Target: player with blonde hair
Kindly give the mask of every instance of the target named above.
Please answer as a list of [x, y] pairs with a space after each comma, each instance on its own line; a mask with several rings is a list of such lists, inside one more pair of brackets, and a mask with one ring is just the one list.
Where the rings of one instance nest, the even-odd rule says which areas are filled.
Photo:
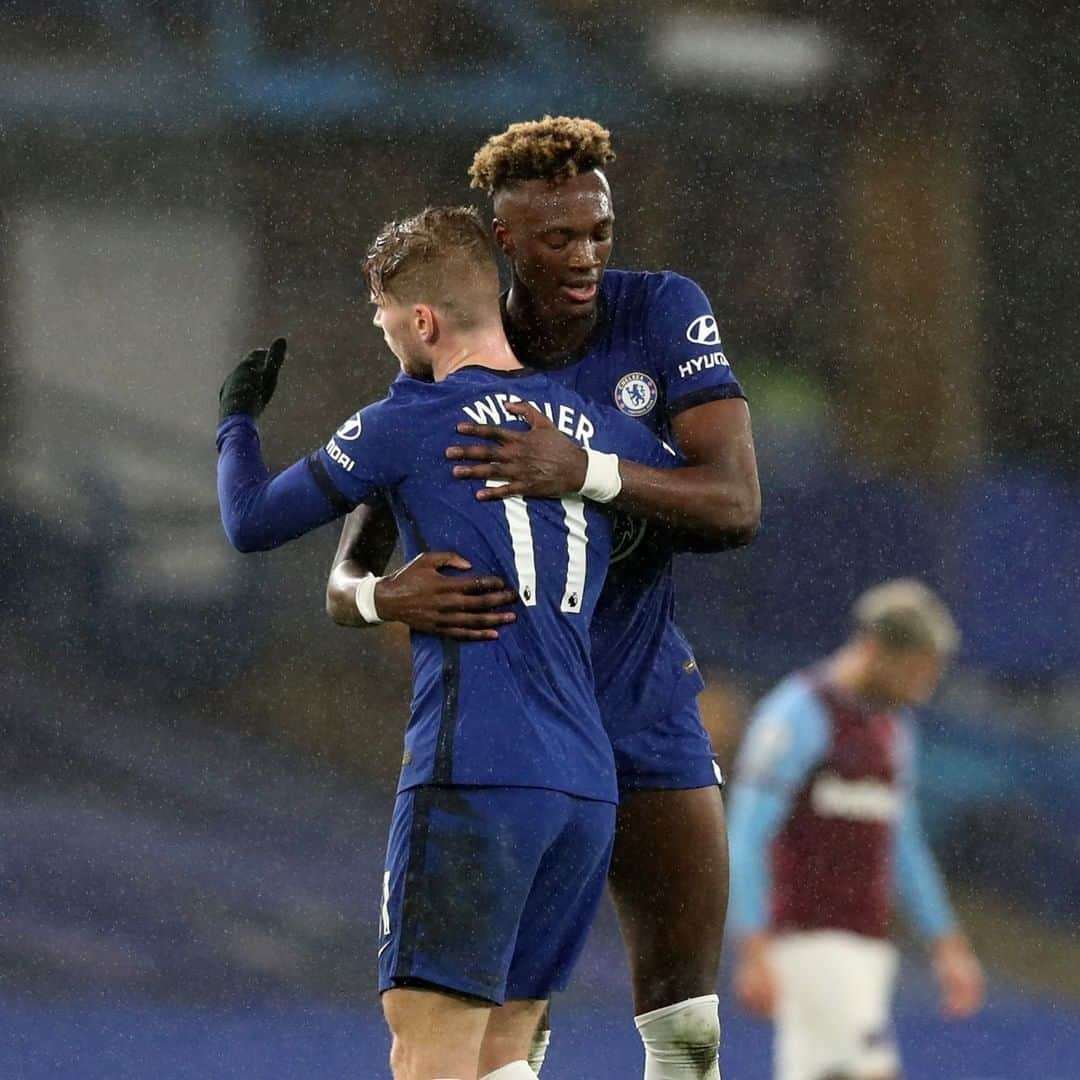
[[[395, 1080], [524, 1080], [535, 1075], [526, 1058], [547, 998], [566, 985], [602, 892], [612, 849], [617, 791], [613, 752], [597, 706], [590, 659], [590, 624], [611, 555], [613, 531], [602, 506], [618, 496], [622, 471], [636, 459], [661, 472], [675, 456], [641, 426], [522, 366], [506, 341], [499, 312], [497, 267], [486, 231], [474, 210], [440, 206], [386, 226], [370, 249], [365, 269], [378, 325], [403, 374], [386, 397], [350, 415], [321, 449], [273, 476], [264, 466], [255, 422], [273, 396], [285, 351], [284, 339], [253, 353], [228, 376], [220, 392], [218, 491], [225, 533], [240, 551], [274, 548], [377, 497], [392, 508], [407, 557], [423, 555], [433, 545], [459, 547], [481, 572], [518, 579], [518, 619], [496, 641], [472, 644], [426, 634], [413, 634], [413, 697], [386, 859], [377, 961], [384, 1012], [393, 1036], [391, 1059]], [[474, 497], [483, 484], [452, 482], [444, 448], [457, 423], [495, 410], [510, 424], [566, 431], [584, 466], [580, 489], [559, 499], [480, 502]], [[351, 601], [362, 619], [377, 619], [375, 584], [369, 577], [354, 589]], [[523, 420], [505, 410], [521, 404]]]
[[852, 638], [822, 664], [783, 680], [757, 707], [740, 753], [731, 814], [732, 883], [731, 930], [739, 945], [734, 988], [747, 1009], [774, 1019], [776, 1080], [895, 1080], [900, 1070], [890, 1015], [897, 956], [889, 938], [893, 898], [897, 894], [916, 928], [929, 942], [947, 1016], [965, 1017], [979, 1008], [983, 993], [981, 969], [958, 927], [919, 821], [915, 797], [914, 733], [908, 711], [929, 699], [959, 639], [946, 605], [923, 583], [903, 578], [868, 589], [854, 605]]

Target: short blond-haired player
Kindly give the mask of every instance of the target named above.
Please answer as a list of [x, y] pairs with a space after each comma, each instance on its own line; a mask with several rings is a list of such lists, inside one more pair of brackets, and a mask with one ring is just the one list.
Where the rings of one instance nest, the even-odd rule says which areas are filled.
[[[283, 338], [253, 353], [228, 376], [220, 394], [218, 492], [225, 532], [239, 551], [254, 552], [277, 547], [377, 497], [391, 505], [407, 559], [436, 548], [461, 550], [479, 572], [517, 581], [517, 618], [493, 642], [460, 643], [426, 633], [412, 636], [413, 696], [385, 864], [378, 963], [383, 1009], [393, 1037], [391, 1059], [395, 1080], [521, 1080], [537, 1075], [526, 1060], [547, 998], [566, 986], [601, 895], [612, 849], [618, 791], [613, 751], [600, 715], [592, 677], [590, 626], [612, 551], [612, 528], [602, 505], [618, 495], [624, 461], [665, 469], [676, 457], [642, 426], [522, 366], [506, 341], [499, 314], [497, 265], [484, 227], [474, 210], [440, 206], [385, 226], [364, 262], [378, 326], [403, 372], [385, 397], [350, 415], [323, 447], [273, 476], [263, 463], [256, 421], [271, 399], [287, 346]], [[580, 449], [585, 467], [579, 492], [559, 499], [484, 502], [475, 498], [482, 484], [452, 482], [444, 448], [459, 422], [495, 411], [509, 423], [526, 424], [505, 410], [522, 402], [528, 425], [564, 430]], [[353, 603], [368, 622], [377, 619], [370, 581], [354, 590]], [[357, 721], [375, 722], [359, 704]]]
[[775, 1020], [775, 1080], [893, 1080], [901, 1073], [890, 1015], [898, 955], [889, 938], [893, 898], [898, 897], [912, 924], [928, 942], [947, 1017], [964, 1017], [979, 1009], [984, 994], [981, 968], [959, 929], [920, 823], [915, 800], [914, 736], [909, 708], [929, 700], [957, 643], [957, 631], [945, 604], [921, 582], [904, 579], [885, 583], [865, 592], [854, 605], [852, 637], [821, 664], [788, 677], [759, 704], [740, 751], [730, 819], [732, 884], [729, 929], [739, 943], [734, 989], [747, 1009]]

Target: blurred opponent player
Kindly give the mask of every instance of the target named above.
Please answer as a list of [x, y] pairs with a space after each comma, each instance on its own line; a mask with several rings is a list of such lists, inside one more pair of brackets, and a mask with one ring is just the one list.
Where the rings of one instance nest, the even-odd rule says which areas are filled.
[[[748, 408], [728, 363], [709, 302], [697, 284], [677, 274], [607, 270], [616, 219], [604, 167], [614, 158], [608, 132], [589, 119], [550, 118], [512, 125], [480, 148], [471, 167], [472, 184], [494, 196], [494, 237], [510, 263], [511, 285], [503, 300], [503, 322], [517, 356], [592, 401], [613, 405], [679, 449], [686, 466], [666, 472], [628, 464], [615, 506], [623, 512], [614, 562], [593, 622], [593, 660], [601, 711], [615, 751], [620, 793], [615, 848], [609, 882], [626, 947], [633, 983], [636, 1022], [646, 1048], [646, 1080], [718, 1077], [717, 978], [727, 899], [727, 855], [723, 808], [708, 737], [702, 729], [695, 699], [703, 685], [690, 648], [674, 623], [670, 558], [678, 545], [714, 551], [750, 542], [757, 528], [760, 500]], [[458, 430], [493, 441], [447, 453], [475, 463], [458, 468], [458, 476], [508, 483], [479, 492], [479, 497], [556, 496], [579, 489], [583, 464], [574, 443], [553, 430], [521, 430], [492, 418]], [[436, 570], [452, 553], [440, 553], [375, 586], [379, 616], [421, 629], [467, 637], [492, 636], [510, 615], [484, 610], [484, 595], [463, 595], [460, 579], [444, 579]], [[366, 573], [381, 573], [394, 541], [383, 516], [367, 507], [346, 524], [328, 589], [328, 607], [338, 621], [357, 624], [352, 594]], [[530, 1061], [539, 1069], [548, 1035], [542, 1030]], [[469, 587], [499, 595], [500, 582], [479, 580]]]
[[897, 958], [888, 938], [893, 891], [897, 892], [916, 928], [929, 939], [946, 1015], [960, 1017], [976, 1011], [984, 995], [981, 970], [950, 909], [916, 810], [913, 733], [908, 708], [928, 700], [957, 641], [950, 613], [930, 590], [916, 581], [898, 580], [871, 589], [856, 602], [853, 638], [823, 664], [789, 677], [760, 703], [741, 750], [731, 811], [732, 930], [739, 940], [735, 991], [748, 1009], [776, 1020], [775, 1071], [776, 1080], [894, 1080], [900, 1069], [889, 1015]]
[[[533, 1078], [526, 1056], [547, 997], [565, 985], [602, 891], [611, 852], [617, 792], [613, 755], [597, 707], [591, 674], [589, 624], [611, 553], [611, 528], [598, 505], [620, 490], [620, 454], [660, 467], [675, 456], [642, 427], [519, 365], [501, 328], [495, 255], [476, 211], [438, 208], [386, 227], [369, 252], [366, 268], [379, 326], [405, 374], [385, 398], [348, 418], [325, 447], [271, 478], [263, 463], [254, 419], [270, 399], [286, 347], [283, 338], [241, 363], [222, 387], [218, 485], [223, 521], [232, 543], [244, 551], [270, 549], [342, 515], [376, 495], [391, 504], [409, 556], [438, 545], [459, 548], [483, 571], [517, 581], [519, 618], [495, 642], [471, 644], [420, 634], [412, 636], [414, 695], [384, 874], [379, 965], [385, 1015], [393, 1034], [392, 1066], [396, 1080]], [[527, 421], [568, 431], [587, 466], [579, 493], [560, 499], [481, 502], [474, 498], [480, 483], [453, 482], [444, 448], [458, 420], [532, 401]], [[361, 590], [355, 602], [370, 609], [371, 595]]]

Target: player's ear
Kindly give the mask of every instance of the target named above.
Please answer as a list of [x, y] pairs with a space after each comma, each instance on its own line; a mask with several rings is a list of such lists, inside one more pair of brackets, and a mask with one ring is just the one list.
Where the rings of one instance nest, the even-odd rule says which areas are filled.
[[438, 333], [438, 322], [434, 311], [430, 306], [422, 304], [415, 304], [413, 312], [414, 328], [420, 340], [427, 344], [432, 344]]
[[503, 253], [508, 257], [512, 257], [514, 248], [512, 235], [508, 226], [501, 218], [497, 217], [493, 219], [493, 235], [496, 244]]

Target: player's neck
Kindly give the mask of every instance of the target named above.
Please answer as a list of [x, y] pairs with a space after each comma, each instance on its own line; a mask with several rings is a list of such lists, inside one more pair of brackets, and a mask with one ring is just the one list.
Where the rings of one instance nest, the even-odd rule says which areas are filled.
[[469, 366], [479, 366], [499, 371], [518, 370], [523, 366], [512, 351], [500, 324], [491, 327], [456, 335], [444, 341], [437, 355], [432, 358], [433, 381], [441, 382], [456, 371]]
[[528, 340], [531, 353], [542, 359], [552, 359], [575, 352], [583, 346], [595, 327], [598, 315], [596, 306], [587, 316], [576, 318], [552, 318], [538, 307], [529, 291], [515, 276], [506, 299], [506, 312], [511, 325]]

